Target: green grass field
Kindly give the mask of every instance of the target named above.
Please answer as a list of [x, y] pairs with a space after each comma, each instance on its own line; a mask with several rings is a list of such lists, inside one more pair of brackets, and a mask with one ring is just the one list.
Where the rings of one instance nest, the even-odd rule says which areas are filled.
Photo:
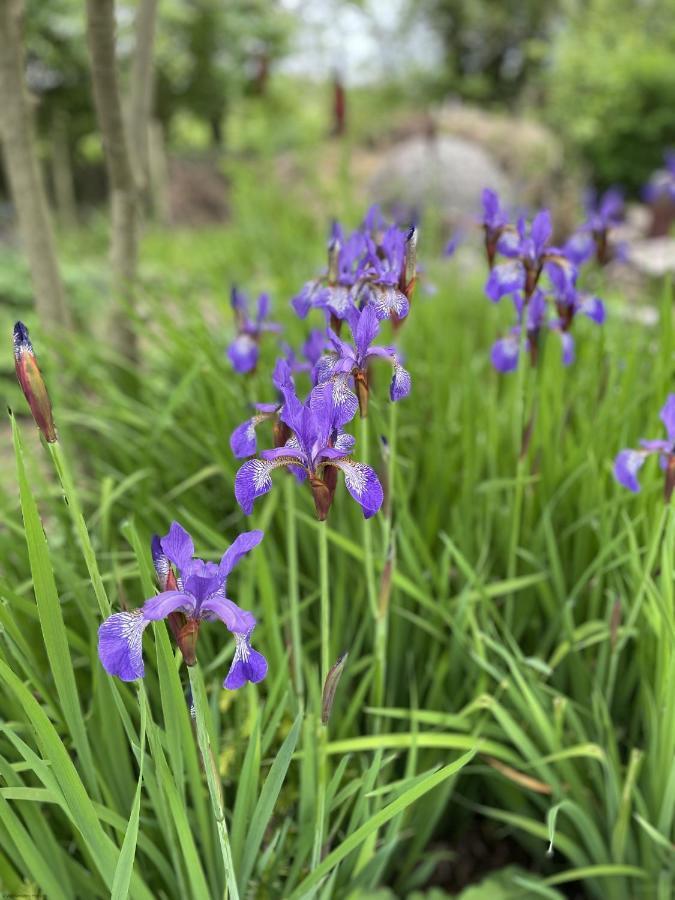
[[[617, 486], [610, 471], [616, 451], [662, 432], [657, 414], [673, 384], [672, 300], [666, 284], [645, 298], [661, 310], [658, 327], [636, 326], [620, 315], [628, 301], [610, 291], [606, 327], [580, 324], [575, 365], [564, 370], [552, 337], [523, 388], [534, 422], [527, 458], [519, 467], [518, 376], [498, 376], [489, 363], [489, 346], [511, 323], [506, 305], [495, 307], [482, 295], [483, 271], [466, 276], [454, 261], [442, 262], [436, 225], [422, 223], [419, 253], [435, 295], [419, 288], [400, 342], [414, 383], [411, 397], [388, 407], [386, 367], [375, 377], [372, 406], [356, 455], [376, 466], [389, 487], [390, 509], [365, 524], [356, 505], [339, 489], [327, 526], [331, 661], [349, 651], [328, 728], [320, 726], [319, 541], [310, 492], [282, 472], [248, 519], [235, 504], [229, 436], [253, 400], [273, 400], [274, 339], [267, 341], [256, 377], [234, 376], [224, 352], [231, 334], [229, 284], [270, 292], [287, 340], [298, 345], [308, 324], [294, 318], [287, 301], [323, 265], [327, 224], [334, 214], [355, 225], [365, 210], [345, 179], [327, 196], [311, 170], [300, 186], [277, 183], [263, 161], [232, 168], [232, 225], [195, 232], [147, 231], [142, 248], [142, 297], [136, 323], [142, 346], [142, 367], [130, 373], [104, 347], [101, 324], [109, 299], [101, 273], [106, 234], [99, 228], [63, 238], [62, 250], [81, 327], [75, 339], [30, 331], [53, 399], [61, 449], [40, 446], [23, 398], [12, 380], [9, 320], [2, 387], [16, 418], [3, 432], [0, 534], [0, 881], [7, 896], [221, 898], [226, 887], [220, 839], [190, 715], [188, 676], [162, 622], [145, 632], [145, 682], [127, 686], [106, 676], [96, 654], [96, 631], [106, 610], [140, 606], [155, 591], [148, 539], [177, 519], [195, 535], [198, 555], [214, 560], [241, 529], [263, 528], [265, 541], [232, 577], [231, 597], [258, 617], [257, 644], [270, 661], [267, 680], [234, 693], [221, 689], [233, 648], [226, 631], [216, 624], [202, 628], [195, 681], [223, 790], [229, 845], [241, 898], [421, 896], [437, 868], [451, 874], [466, 835], [479, 830], [497, 844], [521, 845], [517, 862], [485, 887], [484, 898], [586, 897], [601, 900], [668, 899], [674, 885], [675, 737], [674, 571], [675, 521], [663, 504], [659, 466], [646, 465], [637, 497]], [[301, 654], [291, 656], [291, 600], [297, 596], [301, 614]]]

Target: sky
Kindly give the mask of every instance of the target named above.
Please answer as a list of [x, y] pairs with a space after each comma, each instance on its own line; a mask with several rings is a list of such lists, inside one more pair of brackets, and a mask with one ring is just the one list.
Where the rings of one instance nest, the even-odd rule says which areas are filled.
[[417, 70], [434, 67], [441, 59], [441, 48], [438, 40], [426, 23], [417, 21], [406, 28], [402, 27], [409, 0], [364, 0], [358, 5], [339, 0], [282, 0], [282, 5], [297, 17], [298, 24], [291, 53], [281, 66], [285, 71], [324, 80], [338, 70], [346, 84], [353, 85], [383, 80], [391, 76], [402, 77], [407, 69]]

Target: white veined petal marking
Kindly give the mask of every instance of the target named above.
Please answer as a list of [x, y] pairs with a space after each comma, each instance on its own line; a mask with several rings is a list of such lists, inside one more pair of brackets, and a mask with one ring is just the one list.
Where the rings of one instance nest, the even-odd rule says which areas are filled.
[[119, 635], [127, 644], [129, 648], [129, 653], [132, 658], [141, 654], [143, 633], [145, 628], [148, 623], [143, 619], [141, 609], [117, 613], [119, 626]]
[[332, 464], [339, 468], [344, 472], [346, 486], [359, 497], [363, 495], [367, 487], [369, 478], [372, 471], [369, 466], [349, 459], [332, 461]]
[[249, 640], [251, 631], [245, 634], [237, 633], [234, 634], [235, 640], [235, 649], [234, 660], [235, 662], [239, 660], [247, 664], [251, 651], [250, 641]]
[[304, 467], [303, 461], [293, 456], [288, 456], [278, 458], [273, 460], [257, 459], [250, 460], [250, 465], [253, 472], [253, 484], [256, 492], [269, 490], [271, 486], [271, 471], [278, 468], [290, 465], [294, 465]]

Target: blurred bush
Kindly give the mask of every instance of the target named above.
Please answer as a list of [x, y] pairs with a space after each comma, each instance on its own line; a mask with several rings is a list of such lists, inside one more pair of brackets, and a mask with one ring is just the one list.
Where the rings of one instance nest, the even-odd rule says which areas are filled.
[[673, 55], [675, 36], [675, 0], [585, 0], [566, 5], [566, 17], [561, 21], [553, 43], [551, 65], [548, 75], [548, 97], [546, 116], [588, 167], [592, 179], [600, 188], [619, 183], [634, 193], [639, 192], [653, 170], [662, 163], [664, 149], [675, 144], [675, 61]]

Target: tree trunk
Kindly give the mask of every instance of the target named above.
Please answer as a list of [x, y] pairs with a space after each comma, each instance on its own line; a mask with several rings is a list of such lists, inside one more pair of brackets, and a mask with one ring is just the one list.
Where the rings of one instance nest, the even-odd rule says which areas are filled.
[[146, 206], [150, 198], [149, 153], [149, 130], [154, 82], [153, 53], [157, 6], [157, 0], [139, 0], [135, 24], [136, 40], [131, 77], [129, 132], [134, 174], [138, 191]]
[[133, 293], [137, 264], [138, 232], [138, 202], [122, 113], [115, 53], [115, 0], [87, 0], [87, 37], [91, 62], [95, 106], [103, 143], [109, 184], [111, 207], [111, 260], [114, 292], [121, 301], [114, 309], [112, 323], [113, 340], [121, 353], [134, 363], [138, 359], [135, 332], [132, 326]]
[[73, 228], [77, 223], [77, 210], [67, 126], [67, 114], [63, 112], [54, 112], [51, 129], [52, 145], [52, 175], [55, 201], [59, 221], [66, 227]]
[[30, 104], [24, 84], [23, 38], [21, 25], [22, 7], [20, 0], [0, 0], [0, 133], [4, 148], [5, 165], [18, 218], [21, 239], [28, 259], [37, 312], [43, 326], [68, 326], [69, 320], [58, 264], [54, 237], [40, 168], [36, 153], [34, 131]]
[[155, 218], [162, 225], [168, 224], [170, 219], [170, 212], [168, 198], [168, 187], [169, 179], [168, 162], [165, 144], [164, 131], [161, 122], [155, 119], [150, 122], [149, 129], [149, 175], [152, 199], [152, 206]]

